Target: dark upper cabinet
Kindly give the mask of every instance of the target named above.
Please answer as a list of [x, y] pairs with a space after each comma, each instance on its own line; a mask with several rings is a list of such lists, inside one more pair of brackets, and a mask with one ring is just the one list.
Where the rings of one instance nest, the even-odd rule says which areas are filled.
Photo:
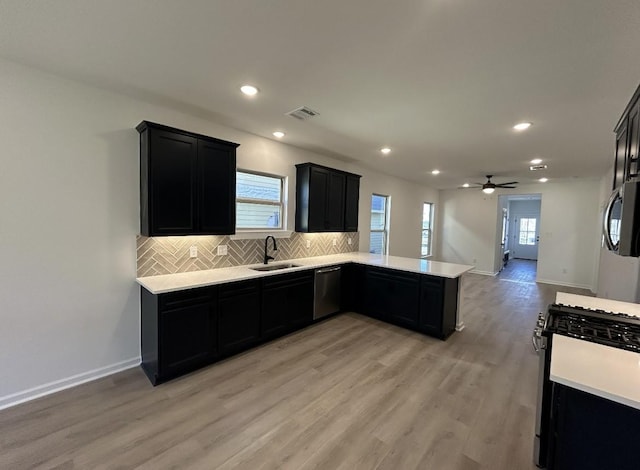
[[296, 232], [334, 232], [357, 231], [359, 188], [359, 175], [352, 174], [310, 163], [297, 165], [296, 198]]
[[614, 173], [613, 188], [621, 187], [623, 183], [632, 179], [636, 179], [640, 170], [640, 162], [639, 158], [640, 146], [640, 86], [639, 86], [624, 111], [614, 130], [616, 134], [616, 142], [614, 166]]
[[152, 294], [141, 288], [141, 335], [142, 367], [154, 385], [168, 379], [210, 363], [217, 357], [218, 352], [216, 288], [202, 288], [157, 295]]
[[345, 201], [345, 217], [344, 224], [346, 232], [356, 232], [358, 228], [359, 192], [360, 181], [360, 177], [351, 175], [347, 175], [346, 178]]
[[219, 290], [218, 313], [219, 322], [218, 326], [219, 336], [219, 350], [222, 355], [227, 355], [241, 351], [248, 348], [257, 343], [260, 338], [260, 285], [258, 280], [250, 280], [220, 285]]
[[235, 234], [235, 176], [237, 144], [144, 121], [137, 126], [140, 137], [141, 180], [140, 185], [141, 223], [140, 230], [142, 235], [149, 236], [206, 234]]

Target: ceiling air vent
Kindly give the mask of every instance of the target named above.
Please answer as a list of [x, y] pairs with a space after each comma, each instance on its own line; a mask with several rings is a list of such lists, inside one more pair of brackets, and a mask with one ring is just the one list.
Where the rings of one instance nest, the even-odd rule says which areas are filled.
[[533, 171], [535, 171], [547, 169], [547, 165], [542, 164], [540, 165], [536, 165], [530, 166], [530, 170]]
[[300, 120], [307, 120], [314, 117], [319, 115], [319, 113], [305, 106], [301, 106], [303, 107], [298, 108], [286, 113], [285, 114]]

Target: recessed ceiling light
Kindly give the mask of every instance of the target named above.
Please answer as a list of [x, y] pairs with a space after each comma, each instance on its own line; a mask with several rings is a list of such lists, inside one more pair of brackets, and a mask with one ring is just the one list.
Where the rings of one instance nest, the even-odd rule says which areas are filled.
[[285, 136], [285, 133], [280, 131], [276, 131], [272, 134], [277, 138], [281, 138]]
[[532, 124], [531, 122], [522, 122], [513, 126], [514, 129], [520, 131], [528, 129]]
[[471, 185], [468, 183], [464, 183], [463, 186], [465, 188], [467, 188]]
[[530, 161], [530, 163], [534, 165], [536, 165], [542, 163], [542, 159], [538, 158], [536, 158]]
[[391, 149], [387, 147], [385, 147], [379, 150], [384, 154], [389, 154], [391, 151]]
[[440, 170], [436, 169], [435, 169], [430, 172], [434, 175], [436, 175], [440, 174]]
[[542, 178], [541, 179], [540, 177], [539, 182], [546, 183], [548, 180], [548, 178], [544, 177]]
[[259, 90], [258, 89], [258, 88], [252, 85], [242, 85], [240, 89], [242, 93], [248, 96], [253, 96], [257, 94]]

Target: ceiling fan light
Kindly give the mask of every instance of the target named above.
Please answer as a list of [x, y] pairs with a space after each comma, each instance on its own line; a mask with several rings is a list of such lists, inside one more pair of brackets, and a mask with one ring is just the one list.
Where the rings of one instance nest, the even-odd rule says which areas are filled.
[[491, 187], [487, 187], [482, 189], [482, 191], [486, 194], [492, 194], [495, 190], [495, 188]]

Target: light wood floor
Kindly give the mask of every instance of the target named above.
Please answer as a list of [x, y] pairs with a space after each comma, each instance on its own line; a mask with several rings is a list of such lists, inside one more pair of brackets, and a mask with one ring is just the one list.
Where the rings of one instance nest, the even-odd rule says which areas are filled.
[[[166, 469], [358, 469], [511, 470], [532, 469], [532, 443], [538, 360], [529, 343], [537, 313], [553, 300], [557, 289], [549, 285], [503, 281], [496, 277], [465, 274], [461, 302], [467, 328], [442, 342], [353, 313], [342, 315], [154, 389], [138, 368], [0, 412], [0, 469], [90, 469], [115, 468]], [[587, 293], [576, 289], [560, 289], [577, 293]]]

